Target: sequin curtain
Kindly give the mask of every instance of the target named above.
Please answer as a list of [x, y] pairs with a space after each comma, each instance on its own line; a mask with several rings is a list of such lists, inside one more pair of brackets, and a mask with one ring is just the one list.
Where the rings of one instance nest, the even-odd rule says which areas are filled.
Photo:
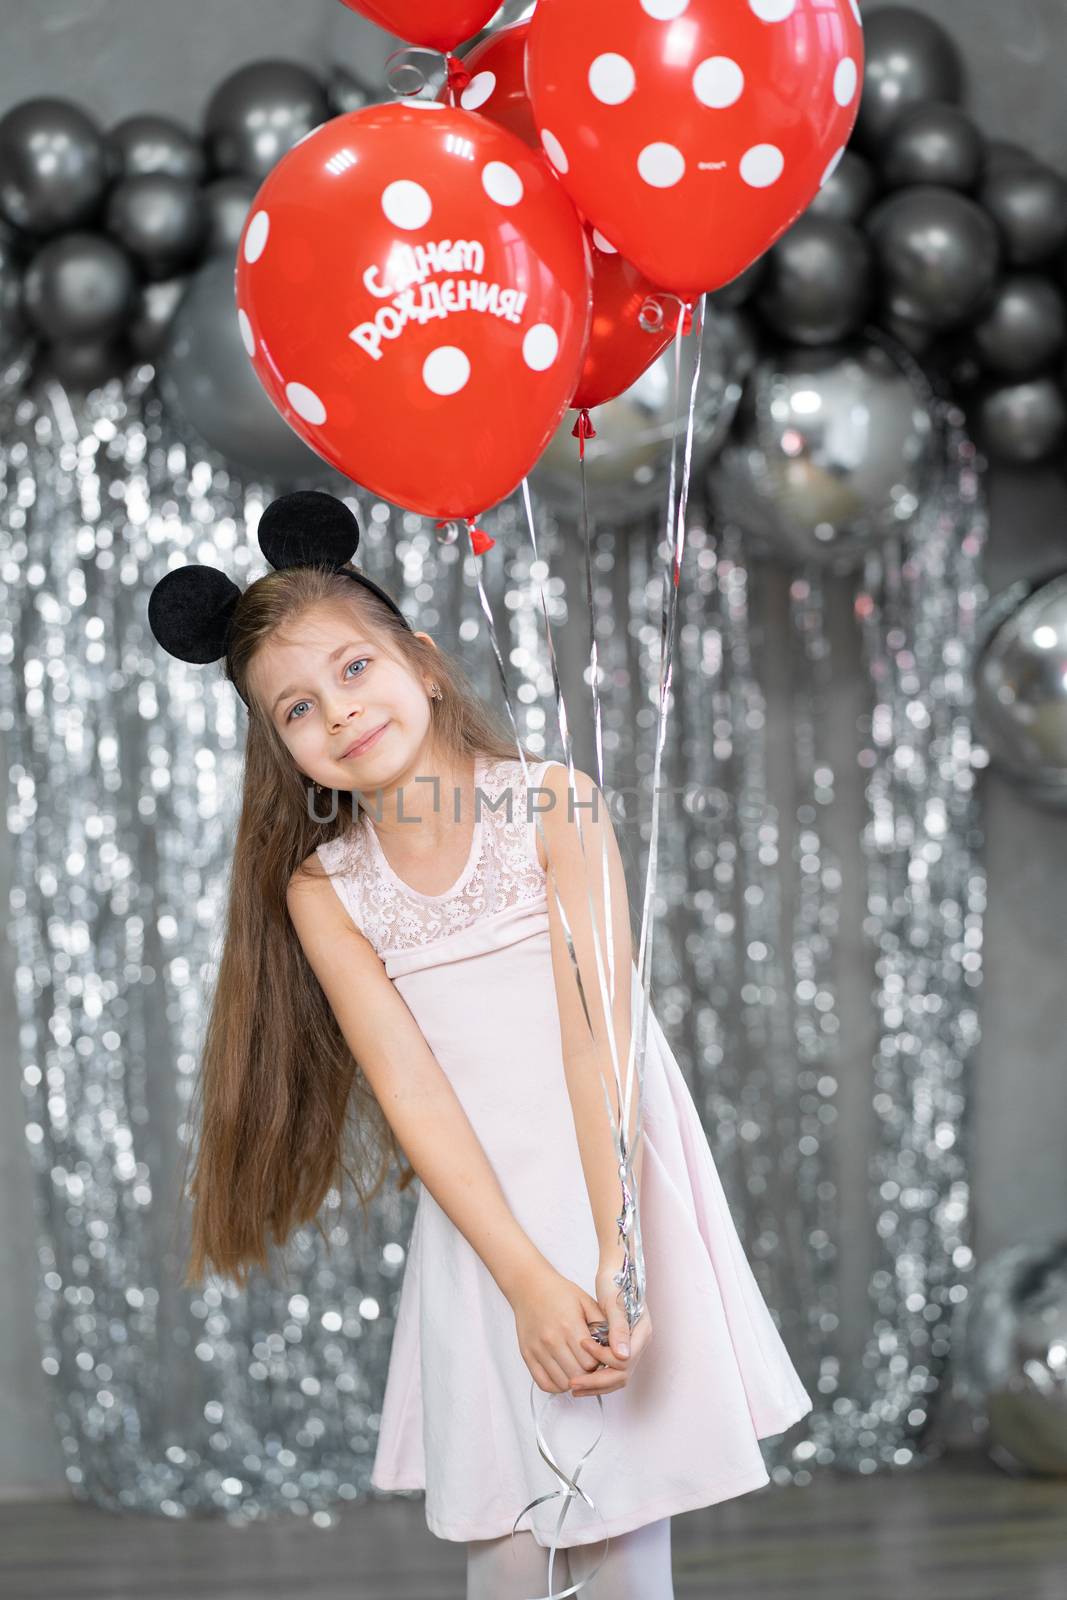
[[[328, 1525], [338, 1504], [366, 1491], [415, 1196], [384, 1190], [367, 1234], [350, 1199], [332, 1192], [325, 1213], [331, 1255], [310, 1228], [292, 1236], [285, 1284], [256, 1277], [245, 1293], [211, 1277], [200, 1292], [179, 1289], [186, 1235], [178, 1187], [194, 1075], [217, 958], [242, 741], [240, 705], [217, 667], [194, 669], [161, 654], [146, 626], [146, 594], [168, 565], [217, 563], [243, 585], [264, 568], [253, 533], [272, 487], [241, 482], [164, 418], [146, 367], [74, 407], [54, 383], [22, 398], [4, 419], [0, 482], [0, 722], [8, 758], [19, 1069], [35, 1186], [39, 1275], [35, 1307], [71, 1492], [113, 1508], [253, 1517], [284, 1507]], [[826, 595], [815, 572], [792, 579], [786, 637], [775, 647], [754, 613], [764, 574], [746, 563], [743, 536], [692, 511], [664, 779], [675, 797], [664, 812], [653, 999], [692, 1087], [752, 1261], [817, 1409], [790, 1437], [763, 1443], [774, 1476], [799, 1479], [828, 1461], [865, 1469], [911, 1459], [947, 1354], [946, 1319], [969, 1265], [963, 1115], [980, 968], [982, 887], [969, 729], [969, 658], [984, 526], [966, 439], [948, 427], [946, 490], [901, 548], [889, 546], [845, 597], [871, 694], [855, 759], [866, 776], [863, 826], [830, 827], [836, 775], [823, 747], [834, 667]], [[643, 883], [658, 672], [662, 552], [655, 529], [595, 532], [606, 773], [633, 897]], [[588, 619], [576, 532], [540, 515], [536, 564], [517, 502], [485, 519], [498, 544], [482, 564], [521, 731], [530, 748], [558, 753], [538, 587], [543, 585], [573, 727], [588, 725]], [[466, 547], [439, 541], [431, 525], [324, 475], [320, 485], [349, 496], [364, 528], [360, 564], [398, 596], [410, 619], [455, 649], [487, 698], [499, 693]], [[846, 862], [862, 879], [875, 1054], [841, 1061], [840, 915]], [[844, 1213], [862, 1216], [870, 1257], [862, 1345], [852, 1374], [844, 1370], [840, 1234]], [[768, 665], [788, 643], [793, 800], [785, 818], [768, 790], [777, 749], [768, 727]], [[866, 1097], [872, 1143], [864, 1193], [842, 1187], [839, 1092], [850, 1076]]]

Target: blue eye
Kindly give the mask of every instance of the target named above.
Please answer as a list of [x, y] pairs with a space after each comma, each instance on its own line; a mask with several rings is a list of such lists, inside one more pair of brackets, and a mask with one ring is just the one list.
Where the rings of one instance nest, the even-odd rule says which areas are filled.
[[[308, 704], [308, 701], [299, 701], [290, 710], [285, 719], [287, 723], [294, 719], [294, 714], [300, 706]], [[355, 658], [346, 665], [345, 671], [346, 675], [349, 667], [368, 662], [370, 658]], [[297, 716], [296, 720], [303, 720]]]

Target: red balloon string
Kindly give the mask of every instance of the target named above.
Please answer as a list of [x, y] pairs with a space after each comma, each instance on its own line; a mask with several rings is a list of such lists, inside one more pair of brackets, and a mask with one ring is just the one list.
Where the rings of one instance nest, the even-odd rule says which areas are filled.
[[572, 436], [579, 440], [579, 460], [584, 461], [585, 444], [587, 439], [594, 439], [597, 435], [588, 409], [582, 408], [579, 413], [577, 420], [572, 430]]

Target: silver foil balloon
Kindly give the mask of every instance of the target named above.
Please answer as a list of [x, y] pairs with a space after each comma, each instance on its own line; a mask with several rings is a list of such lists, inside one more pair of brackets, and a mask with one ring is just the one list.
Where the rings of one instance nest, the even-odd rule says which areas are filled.
[[917, 105], [903, 112], [888, 131], [879, 162], [882, 178], [891, 187], [923, 183], [940, 184], [964, 190], [973, 188], [982, 173], [984, 160], [984, 138], [971, 119], [960, 107], [949, 104], [934, 103]]
[[205, 135], [216, 167], [221, 174], [237, 173], [261, 180], [304, 135], [331, 117], [324, 86], [313, 71], [293, 61], [269, 59], [249, 63], [229, 75], [214, 91], [204, 115]]
[[755, 295], [755, 304], [765, 322], [784, 338], [807, 346], [836, 343], [857, 332], [864, 323], [872, 295], [872, 250], [869, 240], [852, 223], [806, 213], [766, 253], [766, 268]]
[[238, 175], [229, 175], [215, 179], [202, 190], [207, 217], [204, 251], [208, 255], [227, 253], [235, 256], [246, 218], [258, 188], [257, 183], [252, 179]]
[[199, 184], [163, 172], [139, 174], [120, 181], [112, 190], [107, 203], [106, 222], [108, 230], [140, 265], [145, 275], [154, 279], [164, 279], [191, 263], [200, 253], [207, 228], [207, 210]]
[[107, 133], [105, 142], [114, 178], [118, 180], [146, 174], [161, 174], [199, 184], [206, 174], [206, 157], [199, 139], [187, 128], [173, 119], [151, 113], [139, 113], [123, 119]]
[[807, 208], [805, 215], [827, 216], [842, 221], [858, 222], [870, 208], [878, 189], [878, 180], [871, 164], [855, 150], [847, 147], [830, 175], [818, 190]]
[[985, 391], [979, 401], [976, 434], [990, 457], [1000, 461], [1027, 464], [1047, 459], [1058, 451], [1067, 430], [1067, 405], [1061, 385], [1049, 374], [1014, 383], [1000, 384]]
[[1041, 804], [1067, 811], [1067, 571], [1017, 581], [991, 601], [982, 616], [976, 659], [976, 725], [992, 765]]
[[1067, 1477], [1067, 1390], [1063, 1352], [1067, 1346], [1067, 1236], [1004, 1249], [979, 1269], [970, 1295], [957, 1312], [953, 1349], [958, 1352], [952, 1391], [971, 1409], [976, 1431], [983, 1435], [990, 1459], [1014, 1477], [1028, 1473]]
[[1047, 260], [1067, 239], [1067, 183], [1060, 175], [1041, 165], [1035, 163], [997, 172], [985, 179], [977, 197], [994, 220], [1002, 235], [1006, 260], [1014, 266], [1031, 265]]
[[815, 350], [787, 349], [761, 356], [745, 388], [734, 429], [710, 470], [708, 487], [719, 514], [738, 524], [761, 551], [794, 562], [813, 560], [840, 572], [854, 568], [870, 550], [911, 521], [934, 481], [934, 432], [929, 393], [919, 370], [905, 353], [866, 338], [843, 346]]
[[864, 81], [854, 137], [861, 150], [876, 154], [899, 115], [913, 103], [929, 101], [958, 102], [961, 94], [961, 72], [958, 52], [948, 33], [934, 20], [910, 7], [894, 5], [879, 8], [864, 14]]
[[128, 255], [119, 245], [103, 234], [73, 231], [42, 244], [27, 267], [24, 284], [24, 304], [28, 318], [40, 334], [51, 342], [107, 339], [119, 331], [134, 300], [138, 280]]
[[878, 261], [885, 305], [894, 316], [942, 329], [961, 324], [983, 309], [992, 296], [1000, 268], [1001, 246], [998, 230], [990, 215], [971, 198], [943, 185], [918, 185], [894, 192], [878, 202], [865, 221]]
[[[591, 411], [597, 436], [585, 444], [585, 475], [589, 513], [600, 524], [630, 523], [665, 506], [669, 483], [672, 439], [675, 431], [675, 341], [673, 341], [626, 392]], [[693, 468], [695, 472], [720, 445], [732, 421], [740, 397], [743, 379], [755, 357], [747, 321], [738, 313], [708, 308], [704, 322], [700, 376], [694, 413]], [[531, 487], [550, 508], [577, 521], [582, 502], [578, 443], [572, 435], [577, 413], [568, 409], [530, 476]], [[697, 352], [697, 338], [682, 336], [677, 418], [679, 440], [684, 442], [689, 398]]]
[[241, 471], [258, 473], [273, 481], [320, 480], [328, 470], [325, 465], [301, 440], [276, 409], [257, 378], [242, 342], [235, 305], [233, 261], [221, 256], [207, 262], [195, 274], [172, 319], [169, 334], [159, 362], [159, 389], [170, 413], [188, 425], [208, 445]]
[[1062, 294], [1048, 278], [1034, 273], [1019, 273], [1007, 277], [998, 284], [990, 308], [970, 332], [970, 344], [979, 363], [986, 371], [1018, 378], [1032, 377], [1056, 358], [1067, 336], [1067, 311]]
[[0, 221], [0, 399], [11, 395], [19, 388], [31, 369], [34, 352], [34, 339], [23, 312], [23, 274], [13, 230]]
[[108, 182], [108, 165], [103, 137], [94, 119], [76, 103], [62, 98], [40, 97], [20, 102], [0, 118], [0, 209], [7, 219], [26, 231], [44, 236], [61, 229], [71, 229], [94, 220]]

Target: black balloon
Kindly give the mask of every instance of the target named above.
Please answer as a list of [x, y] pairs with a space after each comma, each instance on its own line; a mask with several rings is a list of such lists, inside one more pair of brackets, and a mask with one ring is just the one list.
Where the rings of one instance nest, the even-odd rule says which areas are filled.
[[48, 347], [44, 352], [42, 367], [44, 374], [54, 376], [66, 388], [72, 391], [86, 392], [121, 374], [127, 358], [127, 352], [121, 338], [62, 342]]
[[971, 198], [944, 186], [920, 185], [893, 192], [878, 202], [864, 223], [873, 243], [882, 278], [882, 292], [887, 312], [895, 317], [940, 329], [952, 327], [985, 309], [997, 281], [1001, 252], [998, 230], [988, 213]]
[[333, 68], [327, 87], [328, 104], [332, 115], [340, 115], [361, 109], [371, 102], [371, 95], [368, 90], [347, 67], [340, 65]]
[[755, 305], [766, 322], [783, 337], [803, 345], [819, 345], [840, 341], [863, 326], [871, 295], [871, 245], [851, 223], [805, 214], [767, 252], [767, 267], [755, 297]]
[[206, 157], [200, 142], [192, 132], [171, 118], [143, 112], [126, 118], [110, 129], [105, 140], [114, 180], [149, 174], [160, 174], [194, 183], [202, 182], [206, 171]]
[[1003, 236], [1006, 260], [1013, 265], [1033, 265], [1046, 260], [1057, 251], [1067, 237], [1067, 183], [1056, 173], [1034, 162], [1031, 166], [1001, 171], [985, 180], [980, 188], [978, 198], [994, 219]]
[[207, 227], [207, 211], [199, 185], [164, 173], [135, 175], [118, 183], [112, 191], [107, 204], [106, 219], [108, 230], [140, 264], [147, 277], [163, 280], [190, 263], [200, 253]]
[[880, 170], [887, 185], [893, 187], [911, 184], [942, 184], [962, 190], [972, 189], [978, 181], [984, 167], [984, 141], [982, 135], [966, 113], [952, 104], [929, 103], [914, 106], [903, 112], [888, 131], [881, 155]]
[[879, 188], [878, 180], [872, 166], [859, 153], [847, 147], [831, 174], [821, 186], [807, 208], [805, 214], [830, 217], [840, 221], [858, 222], [869, 209]]
[[23, 289], [22, 285], [23, 273], [14, 230], [0, 222], [0, 397], [16, 390], [28, 373], [32, 364], [34, 340], [23, 313], [22, 300]]
[[328, 119], [331, 113], [323, 84], [310, 70], [292, 61], [270, 59], [253, 62], [235, 71], [220, 84], [211, 97], [205, 115], [205, 132], [216, 168], [222, 174], [239, 173], [261, 181], [279, 160], [307, 133]]
[[990, 308], [973, 329], [971, 337], [976, 358], [987, 371], [1017, 378], [1031, 377], [1053, 362], [1067, 337], [1067, 312], [1062, 295], [1048, 279], [1040, 275], [1020, 273], [1007, 277], [998, 285]]
[[189, 284], [188, 274], [161, 281], [141, 285], [127, 329], [129, 345], [134, 354], [144, 359], [154, 360], [164, 348], [173, 316]]
[[1011, 141], [992, 139], [986, 145], [985, 176], [989, 177], [1002, 171], [1015, 170], [1021, 167], [1028, 167], [1040, 164], [1031, 151]]
[[1067, 425], [1067, 406], [1062, 389], [1052, 376], [1044, 376], [1017, 383], [998, 386], [989, 390], [981, 399], [979, 409], [979, 441], [992, 458], [1011, 463], [1032, 463], [1048, 458], [1060, 448]]
[[916, 10], [903, 6], [886, 6], [864, 15], [864, 81], [854, 137], [860, 148], [875, 154], [884, 144], [889, 130], [903, 111], [915, 103], [929, 101], [958, 102], [961, 96], [961, 73], [958, 53], [950, 36], [939, 24]]
[[733, 279], [708, 296], [709, 303], [721, 311], [736, 310], [750, 300], [755, 290], [762, 280], [767, 264], [767, 253], [766, 251]]
[[0, 210], [9, 221], [33, 234], [44, 236], [60, 229], [74, 228], [94, 220], [108, 182], [108, 166], [103, 138], [94, 120], [75, 102], [56, 97], [41, 97], [21, 102], [0, 118]]
[[254, 180], [235, 175], [215, 179], [203, 191], [207, 220], [204, 250], [206, 255], [226, 253], [235, 256], [247, 216], [258, 187]]
[[102, 234], [72, 231], [42, 245], [27, 267], [24, 285], [24, 304], [29, 321], [49, 342], [102, 340], [119, 331], [134, 300], [137, 280], [132, 264], [120, 246]]

